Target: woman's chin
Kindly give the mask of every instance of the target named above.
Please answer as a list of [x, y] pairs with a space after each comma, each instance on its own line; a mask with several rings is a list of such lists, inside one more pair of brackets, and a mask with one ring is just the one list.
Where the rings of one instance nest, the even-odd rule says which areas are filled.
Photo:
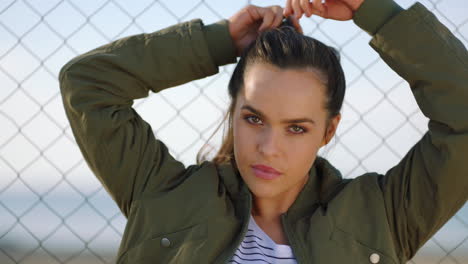
[[280, 192], [277, 187], [273, 186], [265, 186], [265, 184], [258, 186], [260, 185], [253, 184], [253, 186], [249, 185], [248, 185], [250, 192], [255, 196], [253, 197], [262, 198], [272, 198], [277, 197], [277, 196]]

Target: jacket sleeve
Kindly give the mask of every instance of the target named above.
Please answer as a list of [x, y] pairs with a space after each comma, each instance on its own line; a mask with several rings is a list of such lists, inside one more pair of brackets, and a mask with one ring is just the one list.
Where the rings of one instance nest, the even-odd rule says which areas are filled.
[[139, 198], [144, 192], [159, 192], [169, 190], [185, 179], [189, 169], [170, 155], [164, 143], [156, 139], [149, 124], [144, 121], [132, 107], [133, 100], [148, 96], [149, 91], [158, 92], [163, 89], [218, 73], [218, 66], [236, 61], [235, 50], [228, 29], [228, 20], [223, 20], [205, 27], [200, 19], [188, 21], [150, 34], [141, 34], [121, 39], [95, 49], [72, 60], [62, 68], [59, 77], [61, 91], [64, 107], [77, 143], [88, 165], [115, 201], [124, 215], [128, 216], [132, 201]]
[[408, 82], [419, 106], [425, 116], [429, 118], [428, 131], [417, 144], [415, 144], [400, 162], [383, 176], [380, 176], [379, 181], [383, 194], [389, 225], [394, 234], [394, 242], [403, 261], [412, 258], [418, 249], [428, 240], [464, 205], [468, 198], [468, 164], [466, 157], [468, 150], [468, 56], [465, 46], [421, 4], [417, 2], [407, 10], [402, 11], [400, 7], [391, 0], [366, 0], [356, 13], [355, 22], [373, 36], [370, 44], [390, 67]]

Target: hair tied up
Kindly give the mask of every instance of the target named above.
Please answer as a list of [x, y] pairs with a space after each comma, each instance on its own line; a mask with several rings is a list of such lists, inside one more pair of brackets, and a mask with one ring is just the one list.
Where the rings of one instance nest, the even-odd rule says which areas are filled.
[[295, 27], [293, 22], [291, 18], [292, 17], [283, 17], [283, 19], [280, 25], [279, 24], [279, 28], [284, 30], [285, 28], [290, 29], [295, 32], [298, 33], [300, 33]]

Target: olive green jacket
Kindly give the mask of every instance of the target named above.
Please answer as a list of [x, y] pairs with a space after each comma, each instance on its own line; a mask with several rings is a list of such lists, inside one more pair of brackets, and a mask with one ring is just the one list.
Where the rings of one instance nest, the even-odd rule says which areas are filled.
[[[77, 57], [63, 67], [59, 76], [64, 106], [77, 142], [88, 165], [115, 201], [128, 220], [119, 250], [117, 263], [224, 263], [231, 258], [246, 232], [252, 201], [251, 193], [231, 164], [219, 166], [207, 161], [199, 165], [185, 166], [170, 155], [164, 143], [156, 139], [150, 126], [132, 108], [133, 99], [147, 97], [150, 91], [155, 92], [217, 73], [219, 66], [236, 61], [235, 50], [229, 34], [227, 19], [205, 27], [200, 20], [194, 20], [149, 34], [142, 34], [118, 40]], [[347, 182], [324, 158], [318, 158], [311, 166], [309, 180], [291, 207], [281, 218], [285, 233], [299, 263], [405, 263], [447, 221], [466, 203], [468, 195], [468, 67], [468, 54], [462, 43], [423, 6], [417, 2], [405, 11], [391, 0], [366, 0], [355, 15], [354, 22], [373, 36], [370, 45], [390, 67], [408, 82], [422, 112], [430, 119], [428, 131], [397, 165], [383, 175], [370, 172]]]

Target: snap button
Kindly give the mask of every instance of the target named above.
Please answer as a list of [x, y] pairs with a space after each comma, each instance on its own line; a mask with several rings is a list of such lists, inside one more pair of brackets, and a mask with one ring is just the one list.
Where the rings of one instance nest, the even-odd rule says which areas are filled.
[[379, 263], [380, 259], [380, 258], [379, 254], [375, 253], [374, 253], [370, 255], [370, 262], [374, 264]]
[[167, 238], [165, 237], [161, 239], [161, 245], [164, 247], [169, 247], [171, 244], [170, 240]]

